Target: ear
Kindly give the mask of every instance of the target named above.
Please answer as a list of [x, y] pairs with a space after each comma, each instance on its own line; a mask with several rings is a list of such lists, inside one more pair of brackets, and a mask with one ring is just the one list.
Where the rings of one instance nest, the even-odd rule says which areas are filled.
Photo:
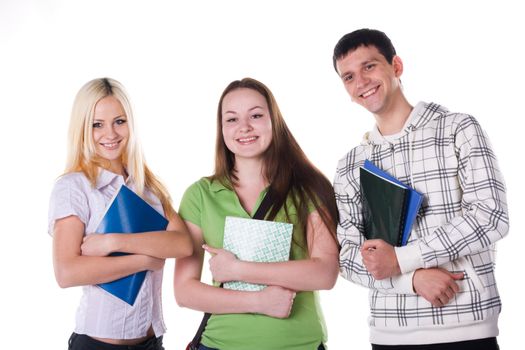
[[396, 55], [396, 56], [393, 57], [392, 65], [394, 69], [395, 76], [398, 78], [402, 75], [403, 71], [403, 63], [400, 57]]

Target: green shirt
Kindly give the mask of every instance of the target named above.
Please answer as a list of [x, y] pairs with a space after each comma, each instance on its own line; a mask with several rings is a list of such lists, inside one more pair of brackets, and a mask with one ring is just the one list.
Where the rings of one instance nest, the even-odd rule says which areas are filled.
[[[317, 292], [298, 292], [294, 301], [290, 316], [285, 319], [279, 319], [259, 314], [232, 314], [212, 315], [208, 322], [201, 341], [205, 346], [222, 350], [268, 350], [281, 349], [298, 350], [317, 349], [320, 344], [326, 342], [326, 331], [324, 321], [319, 303]], [[252, 213], [248, 214], [242, 206], [235, 192], [227, 188], [217, 181], [212, 182], [207, 178], [203, 178], [187, 188], [180, 205], [179, 214], [183, 219], [191, 222], [201, 228], [204, 236], [204, 242], [213, 247], [222, 247], [225, 220], [226, 216], [249, 218], [255, 213], [267, 191], [260, 194]], [[306, 259], [308, 255], [304, 248], [307, 244], [295, 210], [287, 200], [290, 221], [288, 221], [282, 208], [276, 216], [275, 221], [284, 222], [291, 222], [294, 226], [290, 260]]]

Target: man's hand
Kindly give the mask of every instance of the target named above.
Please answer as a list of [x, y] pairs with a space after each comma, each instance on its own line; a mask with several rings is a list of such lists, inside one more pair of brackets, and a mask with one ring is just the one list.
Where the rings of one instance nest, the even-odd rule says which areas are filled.
[[442, 307], [448, 303], [460, 289], [456, 281], [464, 278], [463, 273], [452, 273], [446, 270], [439, 268], [430, 268], [428, 269], [420, 269], [416, 270], [413, 276], [413, 287], [415, 292], [431, 303], [434, 307]]
[[380, 239], [371, 239], [364, 242], [361, 248], [361, 253], [365, 267], [376, 280], [380, 280], [398, 275], [401, 273], [394, 248], [393, 246]]

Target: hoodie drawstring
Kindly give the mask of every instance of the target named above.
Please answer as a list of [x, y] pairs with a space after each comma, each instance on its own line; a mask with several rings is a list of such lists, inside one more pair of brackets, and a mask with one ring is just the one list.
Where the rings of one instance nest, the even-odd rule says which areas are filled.
[[393, 175], [396, 179], [397, 177], [396, 165], [395, 158], [395, 148], [394, 144], [389, 142], [390, 149], [391, 153], [391, 162], [393, 171]]
[[415, 128], [413, 125], [409, 125], [408, 130], [408, 137], [409, 147], [408, 156], [408, 160], [410, 175], [410, 187], [415, 190], [414, 186], [413, 171], [413, 164], [412, 162], [414, 157], [413, 156], [413, 144], [415, 136], [413, 132]]
[[[414, 149], [413, 145], [415, 141], [415, 132], [416, 128], [412, 123], [406, 127], [407, 132], [408, 144], [408, 154], [409, 178], [409, 186], [414, 189], [415, 182], [414, 179], [413, 171], [414, 163], [413, 165], [414, 155]], [[367, 132], [363, 137], [363, 139], [361, 143], [364, 147], [365, 159], [372, 160], [372, 156], [374, 152], [375, 143], [370, 140], [370, 132]], [[398, 179], [396, 168], [395, 153], [396, 149], [395, 144], [389, 141], [383, 137], [383, 141], [386, 141], [390, 147], [391, 155], [392, 175]]]

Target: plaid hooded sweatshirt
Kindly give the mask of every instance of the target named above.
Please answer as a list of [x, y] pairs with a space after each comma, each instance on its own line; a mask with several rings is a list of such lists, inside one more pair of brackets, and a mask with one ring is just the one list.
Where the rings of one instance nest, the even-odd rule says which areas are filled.
[[[476, 120], [470, 115], [450, 112], [439, 104], [419, 102], [414, 108], [400, 134], [383, 137], [376, 127], [365, 135], [363, 142], [339, 161], [334, 183], [334, 187], [340, 218], [337, 234], [341, 246], [340, 257], [340, 273], [344, 278], [370, 289], [369, 300], [371, 313], [369, 319], [371, 343], [386, 345], [443, 343], [498, 336], [497, 318], [502, 308], [494, 274], [495, 262], [495, 243], [508, 233], [508, 217], [504, 182], [488, 139]], [[424, 200], [406, 246], [395, 248], [402, 275], [376, 281], [364, 267], [359, 249], [364, 240], [363, 232], [364, 228], [358, 171], [367, 159], [424, 195]], [[452, 272], [463, 272], [465, 277], [457, 282], [461, 290], [444, 307], [435, 307], [414, 292], [411, 284], [415, 269], [440, 267]]]

